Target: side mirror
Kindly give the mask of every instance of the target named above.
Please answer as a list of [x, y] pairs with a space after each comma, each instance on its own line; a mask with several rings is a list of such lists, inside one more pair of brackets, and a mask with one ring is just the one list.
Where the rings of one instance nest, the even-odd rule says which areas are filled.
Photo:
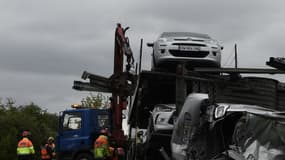
[[150, 42], [148, 43], [147, 44], [148, 47], [153, 47], [154, 45], [153, 41], [151, 44]]
[[223, 48], [225, 47], [221, 46], [221, 50], [225, 49]]

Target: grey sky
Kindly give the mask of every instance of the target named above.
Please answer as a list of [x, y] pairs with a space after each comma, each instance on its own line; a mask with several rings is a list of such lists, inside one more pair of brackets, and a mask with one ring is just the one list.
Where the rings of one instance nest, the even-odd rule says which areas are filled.
[[[80, 80], [81, 75], [84, 70], [94, 73], [108, 76], [112, 73], [113, 65], [114, 30], [118, 21], [124, 26], [132, 27], [127, 33], [136, 59], [138, 55], [140, 38], [144, 38], [144, 42], [154, 41], [162, 31], [185, 31], [206, 33], [219, 41], [224, 46], [223, 63], [233, 67], [232, 59], [227, 58], [233, 54], [233, 44], [238, 43], [239, 61], [239, 67], [265, 67], [265, 62], [271, 56], [284, 56], [285, 20], [284, 1], [280, 0], [271, 1], [259, 0], [246, 1], [220, 0], [211, 1], [202, 0], [198, 1], [190, 0], [179, 1], [151, 0], [138, 1], [134, 0], [121, 1], [115, 0], [33, 0], [0, 0], [0, 19], [1, 23], [0, 28], [0, 98], [12, 97], [19, 104], [26, 104], [33, 102], [52, 112], [56, 112], [68, 108], [71, 103], [78, 102], [89, 93], [71, 90], [73, 80]], [[150, 49], [144, 46], [143, 69], [150, 69]], [[276, 76], [280, 79], [285, 80], [284, 76]]]

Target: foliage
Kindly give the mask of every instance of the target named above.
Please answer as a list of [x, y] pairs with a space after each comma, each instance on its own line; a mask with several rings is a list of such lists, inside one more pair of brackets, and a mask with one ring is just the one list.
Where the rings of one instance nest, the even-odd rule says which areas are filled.
[[1, 103], [0, 99], [0, 127], [1, 125], [0, 133], [0, 159], [17, 160], [16, 150], [18, 141], [22, 138], [21, 134], [23, 130], [29, 130], [32, 134], [30, 138], [33, 143], [34, 147], [36, 151], [36, 159], [40, 159], [40, 146], [45, 143], [49, 136], [56, 136], [56, 134], [58, 123], [58, 115], [48, 113], [44, 110], [43, 110], [38, 106], [32, 103], [28, 105], [24, 106], [15, 106], [13, 101], [9, 100], [6, 104]]
[[83, 98], [81, 102], [83, 107], [92, 108], [108, 108], [109, 106], [109, 97], [104, 95], [101, 93], [97, 93], [97, 95], [93, 95], [91, 92], [90, 95], [85, 98]]

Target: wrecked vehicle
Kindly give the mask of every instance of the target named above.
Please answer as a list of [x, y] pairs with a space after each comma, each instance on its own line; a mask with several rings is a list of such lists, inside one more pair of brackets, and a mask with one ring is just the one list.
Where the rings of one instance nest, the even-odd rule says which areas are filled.
[[171, 142], [172, 158], [178, 160], [184, 159], [191, 160], [197, 159], [202, 160], [222, 160], [226, 159], [241, 160], [278, 160], [285, 159], [285, 113], [259, 106], [242, 104], [232, 104], [220, 103], [213, 105], [208, 104], [207, 94], [190, 94], [187, 98], [174, 128]]
[[176, 109], [175, 104], [158, 104], [154, 106], [154, 107], [149, 118], [149, 122], [148, 127], [146, 133], [146, 141], [144, 146], [145, 152], [144, 150], [144, 155], [145, 159], [150, 159], [150, 157], [155, 158], [156, 160], [160, 159], [164, 159], [163, 158], [159, 150], [160, 150], [162, 146], [169, 154], [170, 150], [169, 146], [173, 128], [174, 123], [176, 118], [175, 113]]
[[177, 119], [173, 129], [173, 132], [171, 140], [171, 150], [172, 158], [176, 160], [179, 160], [184, 159], [187, 157], [186, 153], [188, 146], [190, 136], [191, 132], [194, 132], [194, 126], [200, 125], [199, 124], [200, 116], [200, 108], [206, 108], [204, 107], [200, 107], [205, 105], [207, 106], [209, 105], [208, 100], [208, 96], [207, 94], [197, 93], [193, 93], [189, 95], [188, 95], [182, 107], [182, 109]]
[[[253, 105], [233, 104], [218, 104], [214, 106], [212, 110], [214, 114], [210, 114], [209, 121], [212, 127], [222, 130], [221, 135], [225, 150], [222, 154], [216, 157], [229, 157], [235, 160], [278, 160], [285, 159], [285, 112], [282, 112], [258, 106]], [[190, 146], [188, 152], [193, 152]], [[233, 123], [228, 123], [231, 119]]]
[[149, 125], [152, 129], [153, 127], [153, 132], [172, 132], [174, 120], [175, 118], [174, 113], [176, 109], [175, 106], [175, 104], [156, 104], [152, 112], [151, 113], [152, 117]]

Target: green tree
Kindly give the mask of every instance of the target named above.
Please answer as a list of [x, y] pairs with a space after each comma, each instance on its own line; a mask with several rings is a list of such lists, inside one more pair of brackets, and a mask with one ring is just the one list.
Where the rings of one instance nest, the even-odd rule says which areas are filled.
[[36, 153], [36, 159], [40, 159], [40, 146], [47, 141], [48, 136], [56, 136], [57, 129], [58, 123], [58, 116], [55, 114], [48, 113], [44, 110], [43, 110], [38, 106], [32, 103], [28, 105], [24, 106], [17, 106], [11, 101], [6, 101], [9, 102], [4, 104], [0, 101], [0, 127], [1, 125], [0, 134], [0, 159], [17, 160], [16, 149], [18, 141], [22, 138], [21, 135], [22, 131], [29, 130], [32, 134], [30, 138], [33, 142]]
[[105, 95], [101, 94], [103, 93], [98, 93], [95, 95], [91, 93], [90, 94], [90, 95], [85, 97], [85, 98], [82, 99], [81, 104], [83, 107], [92, 108], [108, 108], [110, 106], [109, 97]]

